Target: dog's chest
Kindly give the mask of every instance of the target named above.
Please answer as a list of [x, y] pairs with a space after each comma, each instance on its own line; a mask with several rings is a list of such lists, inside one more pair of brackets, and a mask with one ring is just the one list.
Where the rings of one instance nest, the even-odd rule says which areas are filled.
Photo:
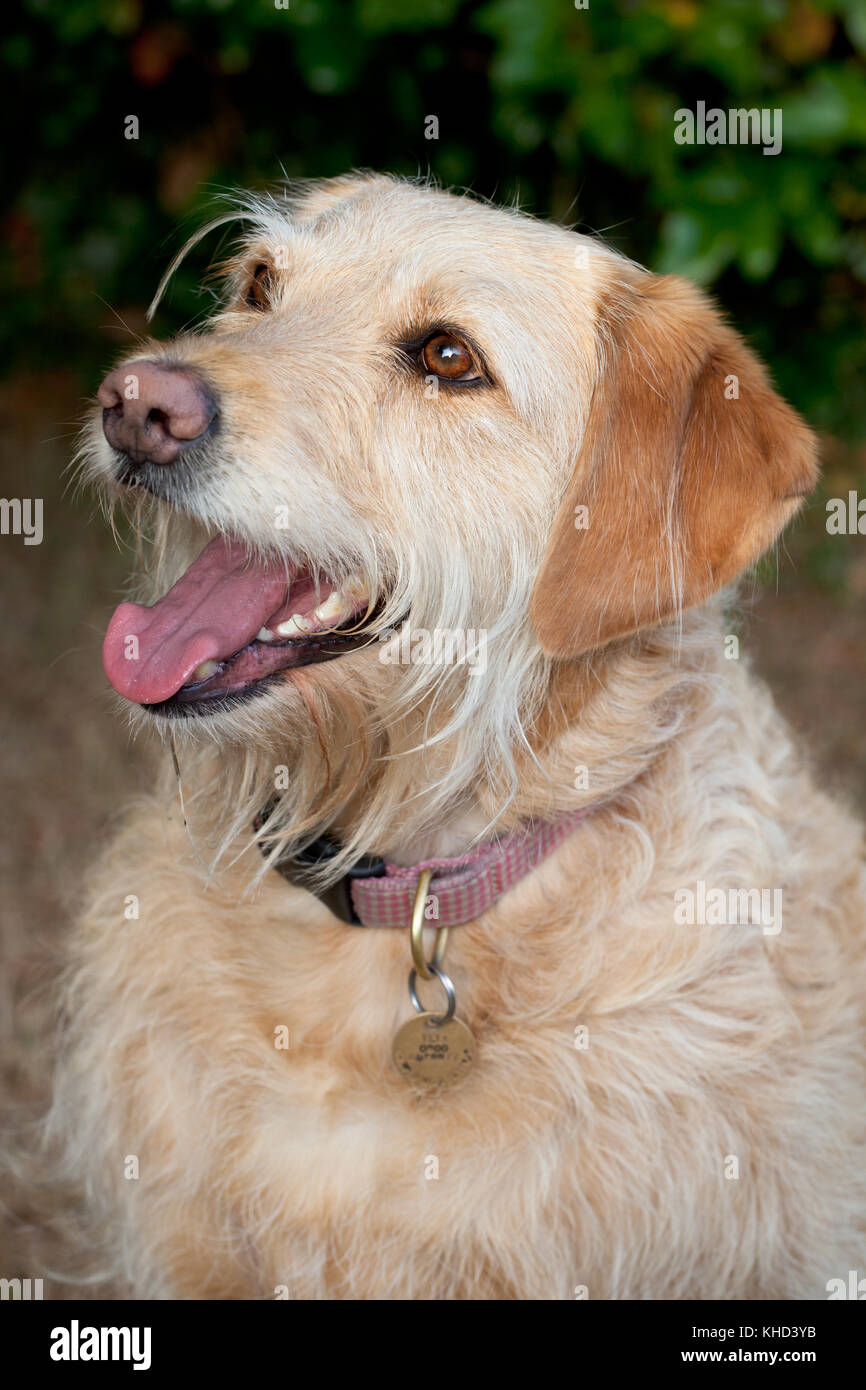
[[[576, 1066], [573, 1042], [562, 1019], [549, 1028], [549, 1041], [531, 1056], [524, 1039], [486, 1015], [459, 941], [454, 952], [454, 980], [480, 1041], [478, 1063], [462, 1084], [447, 1092], [418, 1092], [396, 1069], [391, 1056], [394, 1034], [414, 1014], [407, 987], [410, 964], [408, 933], [395, 929], [363, 929], [335, 923], [318, 904], [276, 879], [256, 902], [177, 898], [162, 931], [165, 947], [139, 968], [160, 968], [162, 985], [152, 1000], [151, 1034], [160, 1039], [160, 1057], [138, 1058], [136, 1124], [171, 1111], [173, 1160], [188, 1184], [193, 1173], [203, 1206], [230, 1212], [243, 1231], [255, 1231], [255, 1276], [267, 1290], [285, 1283], [293, 1297], [311, 1293], [310, 1250], [329, 1251], [327, 1269], [342, 1270], [360, 1245], [382, 1261], [395, 1242], [411, 1234], [410, 1246], [443, 1251], [459, 1227], [470, 1250], [522, 1243], [520, 1212], [530, 1191], [541, 1214], [550, 1206], [552, 1234], [567, 1150], [575, 1157], [575, 1137], [560, 1108], [537, 1096], [539, 1070], [566, 1079]], [[166, 1133], [155, 1126], [160, 1164], [166, 1160]], [[471, 1277], [487, 1279], [480, 1262]]]

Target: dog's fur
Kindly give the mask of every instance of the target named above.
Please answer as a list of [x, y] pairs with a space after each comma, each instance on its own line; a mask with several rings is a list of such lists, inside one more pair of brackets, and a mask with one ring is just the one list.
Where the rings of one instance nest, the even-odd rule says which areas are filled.
[[[383, 665], [376, 647], [289, 674], [254, 702], [225, 714], [170, 723], [138, 710], [133, 720], [172, 733], [180, 771], [129, 813], [97, 870], [75, 939], [51, 1140], [62, 1139], [68, 1173], [83, 1177], [105, 1257], [137, 1296], [468, 1299], [621, 1298], [824, 1298], [827, 1280], [866, 1266], [862, 1025], [864, 905], [861, 829], [813, 784], [768, 695], [742, 661], [726, 660], [723, 588], [767, 549], [816, 481], [813, 440], [747, 349], [694, 286], [645, 272], [593, 239], [424, 186], [361, 174], [242, 203], [246, 239], [228, 267], [225, 305], [205, 330], [144, 351], [198, 368], [220, 395], [223, 430], [180, 479], [174, 505], [154, 504], [144, 597], [160, 595], [210, 535], [224, 531], [337, 576], [358, 570], [386, 603], [378, 625], [487, 630], [488, 668]], [[521, 822], [585, 805], [590, 813], [563, 845], [479, 920], [452, 930], [447, 963], [479, 1050], [474, 1072], [453, 1092], [419, 1096], [391, 1069], [390, 1039], [407, 1016], [408, 934], [340, 924], [318, 899], [266, 868], [250, 829], [282, 765], [291, 775], [267, 830], [273, 852], [327, 830], [345, 842], [344, 862], [371, 851], [409, 865], [433, 854], [456, 854]], [[490, 363], [490, 386], [432, 391], [394, 345], [443, 322], [470, 334]], [[749, 925], [678, 926], [674, 894], [702, 880], [711, 888], [781, 888], [785, 915], [778, 936]], [[245, 307], [244, 291], [257, 264], [274, 266], [271, 311]], [[107, 484], [112, 461], [95, 416], [85, 447], [91, 476]], [[289, 504], [289, 529], [274, 530], [275, 507]], [[138, 895], [140, 920], [124, 920], [128, 895]]]

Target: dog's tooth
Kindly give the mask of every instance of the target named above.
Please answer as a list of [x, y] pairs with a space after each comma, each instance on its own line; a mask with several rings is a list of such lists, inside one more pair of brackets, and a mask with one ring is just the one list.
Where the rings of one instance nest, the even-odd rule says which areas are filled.
[[292, 637], [309, 632], [315, 625], [311, 619], [299, 614], [293, 614], [290, 618], [279, 624], [276, 630], [278, 635], [285, 637]]
[[268, 628], [263, 626], [256, 635], [256, 640], [262, 642], [270, 642], [274, 640], [274, 633]]
[[367, 596], [361, 581], [355, 576], [350, 576], [339, 590], [333, 590], [324, 601], [315, 608], [311, 616], [294, 614], [277, 626], [276, 634], [283, 637], [292, 637], [302, 634], [306, 634], [321, 626], [332, 627], [352, 614], [361, 602], [366, 602]]
[[335, 590], [320, 604], [315, 608], [313, 616], [318, 624], [329, 625], [347, 616], [354, 606], [349, 599], [338, 590]]
[[215, 673], [219, 668], [219, 663], [214, 660], [207, 660], [196, 667], [192, 673], [191, 680], [198, 681], [206, 679]]

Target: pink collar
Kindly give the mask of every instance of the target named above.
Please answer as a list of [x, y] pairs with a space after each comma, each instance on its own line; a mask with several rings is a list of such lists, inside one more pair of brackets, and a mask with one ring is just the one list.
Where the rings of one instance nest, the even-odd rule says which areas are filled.
[[[341, 921], [367, 927], [410, 927], [419, 876], [426, 869], [433, 870], [427, 896], [435, 904], [429, 918], [432, 926], [451, 927], [475, 920], [557, 848], [589, 813], [590, 807], [565, 813], [552, 822], [530, 820], [503, 837], [484, 843], [463, 856], [427, 860], [408, 868], [369, 856], [352, 866], [342, 878], [321, 891], [310, 882], [310, 871], [338, 852], [339, 846], [325, 835], [292, 858], [276, 860], [274, 867], [289, 881], [315, 893]], [[254, 823], [258, 832], [265, 826], [271, 809], [267, 806]], [[263, 853], [267, 853], [266, 843], [260, 842]]]
[[368, 927], [409, 927], [419, 875], [425, 868], [434, 871], [428, 890], [428, 903], [432, 900], [431, 925], [441, 927], [461, 925], [480, 916], [560, 845], [587, 814], [585, 808], [565, 814], [552, 822], [528, 822], [501, 838], [481, 845], [464, 856], [426, 860], [407, 869], [385, 861], [382, 875], [351, 879], [350, 888], [352, 903], [361, 924]]

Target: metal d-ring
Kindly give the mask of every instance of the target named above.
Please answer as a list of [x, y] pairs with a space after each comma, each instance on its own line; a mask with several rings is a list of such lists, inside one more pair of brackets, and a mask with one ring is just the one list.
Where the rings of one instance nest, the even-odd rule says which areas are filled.
[[[430, 975], [437, 978], [445, 991], [447, 1000], [447, 1008], [445, 1013], [440, 1016], [432, 1016], [431, 1025], [440, 1026], [453, 1018], [456, 1005], [456, 992], [451, 978], [435, 964], [431, 961], [429, 965]], [[416, 990], [417, 970], [411, 969], [409, 976], [409, 990], [410, 998], [415, 1009], [420, 1014], [428, 1012], [419, 1000]]]
[[424, 958], [423, 933], [425, 922], [424, 914], [430, 881], [433, 873], [432, 869], [424, 869], [419, 876], [417, 884], [410, 929], [411, 950], [415, 972], [423, 979], [429, 980], [433, 974], [439, 975], [447, 944], [449, 928], [445, 926], [438, 928], [433, 955], [429, 962]]

